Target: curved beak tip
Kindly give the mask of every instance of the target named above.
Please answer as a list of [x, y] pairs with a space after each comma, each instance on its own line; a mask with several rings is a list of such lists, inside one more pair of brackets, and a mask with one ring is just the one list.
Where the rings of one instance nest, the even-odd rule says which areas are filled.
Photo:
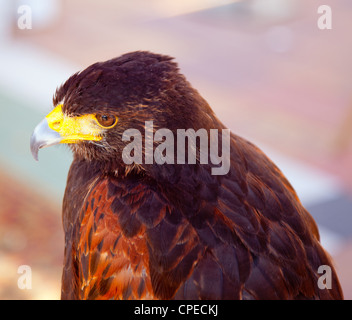
[[36, 140], [34, 133], [31, 135], [30, 142], [30, 148], [33, 158], [37, 161], [38, 161], [38, 157], [39, 147]]
[[62, 138], [59, 133], [49, 128], [48, 123], [46, 119], [43, 119], [36, 127], [33, 132], [30, 139], [30, 149], [33, 157], [37, 162], [38, 160], [38, 155], [39, 149], [60, 143], [62, 139]]

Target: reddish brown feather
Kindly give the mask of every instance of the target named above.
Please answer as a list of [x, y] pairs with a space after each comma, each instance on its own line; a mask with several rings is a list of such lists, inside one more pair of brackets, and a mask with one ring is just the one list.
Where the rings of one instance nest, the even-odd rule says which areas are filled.
[[[336, 299], [342, 297], [337, 277], [333, 272], [334, 289], [329, 292], [317, 288], [318, 275], [317, 270], [320, 264], [331, 265], [331, 261], [318, 242], [319, 237], [315, 222], [289, 189], [282, 189], [281, 193], [276, 193], [263, 182], [269, 178], [248, 178], [248, 193], [232, 192], [228, 180], [232, 177], [224, 177], [219, 188], [217, 201], [212, 203], [203, 202], [197, 210], [191, 208], [184, 213], [164, 199], [144, 182], [132, 179], [102, 178], [97, 177], [87, 183], [86, 194], [75, 224], [65, 223], [67, 229], [65, 263], [63, 278], [63, 298], [90, 299], [282, 299]], [[69, 183], [75, 180], [73, 175]], [[70, 225], [73, 229], [70, 236]]]
[[[111, 209], [111, 204], [114, 199], [113, 197], [107, 198], [108, 186], [107, 180], [104, 180], [95, 186], [95, 191], [86, 201], [91, 204], [94, 199], [94, 206], [87, 206], [87, 211], [82, 211], [82, 220], [80, 228], [80, 239], [77, 250], [77, 258], [81, 263], [81, 270], [88, 269], [87, 275], [79, 274], [79, 298], [84, 299], [149, 299], [154, 297], [151, 285], [148, 264], [148, 251], [146, 245], [146, 241], [143, 237], [144, 229], [141, 229], [139, 233], [132, 237], [127, 237], [123, 235], [118, 221], [118, 217]], [[82, 263], [86, 263], [89, 265], [84, 267]], [[81, 258], [87, 256], [86, 260]]]
[[[105, 133], [103, 146], [87, 143], [72, 144], [74, 159], [69, 173], [63, 205], [63, 222], [65, 233], [65, 256], [62, 285], [62, 299], [314, 299], [341, 299], [343, 295], [331, 259], [319, 243], [319, 232], [313, 219], [303, 207], [291, 185], [276, 166], [256, 146], [231, 133], [231, 169], [225, 176], [212, 176], [210, 165], [125, 165], [118, 151], [124, 148], [120, 134], [129, 127], [144, 132], [146, 120], [154, 120], [155, 127], [171, 129], [174, 133], [179, 128], [203, 128], [220, 130], [225, 128], [216, 117], [207, 103], [179, 72], [171, 58], [146, 52], [135, 52], [104, 62], [95, 64], [70, 78], [57, 92], [54, 103], [64, 100], [63, 111], [75, 115], [106, 112], [119, 116], [119, 124]], [[322, 290], [317, 287], [318, 267], [323, 264], [332, 266], [333, 290]]]

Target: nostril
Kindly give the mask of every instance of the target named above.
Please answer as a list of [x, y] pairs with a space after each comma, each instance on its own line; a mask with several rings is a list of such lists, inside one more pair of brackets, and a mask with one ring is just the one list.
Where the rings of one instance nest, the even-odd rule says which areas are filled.
[[52, 128], [55, 129], [59, 129], [61, 125], [62, 122], [60, 121], [56, 121], [52, 123]]

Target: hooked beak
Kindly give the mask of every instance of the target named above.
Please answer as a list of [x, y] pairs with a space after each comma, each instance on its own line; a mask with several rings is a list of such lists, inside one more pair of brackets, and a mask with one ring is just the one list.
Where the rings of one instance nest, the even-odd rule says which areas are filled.
[[62, 143], [76, 143], [83, 140], [90, 141], [100, 141], [105, 130], [97, 121], [96, 115], [92, 114], [87, 114], [75, 117], [63, 114], [62, 105], [58, 105], [37, 125], [30, 139], [30, 149], [35, 160], [38, 160], [38, 155], [39, 149], [50, 146]]
[[30, 146], [31, 152], [35, 160], [38, 161], [38, 155], [39, 149], [50, 146], [58, 144], [62, 141], [62, 137], [58, 132], [51, 129], [48, 124], [47, 118], [44, 118], [36, 127], [30, 139]]

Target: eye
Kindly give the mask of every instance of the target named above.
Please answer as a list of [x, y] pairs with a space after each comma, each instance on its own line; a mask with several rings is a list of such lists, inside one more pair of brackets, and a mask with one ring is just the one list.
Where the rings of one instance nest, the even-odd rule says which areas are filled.
[[112, 127], [117, 121], [117, 117], [113, 115], [103, 114], [97, 114], [96, 117], [97, 120], [100, 125], [104, 127]]

